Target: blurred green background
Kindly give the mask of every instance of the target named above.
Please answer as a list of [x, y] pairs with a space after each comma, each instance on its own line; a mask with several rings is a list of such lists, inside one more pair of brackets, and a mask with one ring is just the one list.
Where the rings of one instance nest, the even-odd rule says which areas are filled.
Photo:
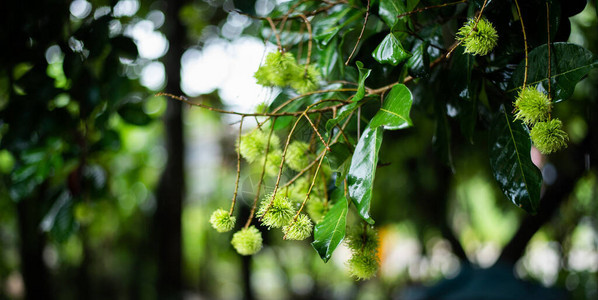
[[[0, 100], [0, 299], [418, 299], [442, 279], [460, 278], [466, 270], [492, 267], [527, 215], [506, 200], [491, 175], [485, 144], [485, 136], [476, 136], [473, 145], [463, 142], [453, 149], [454, 174], [437, 159], [431, 146], [436, 124], [421, 110], [413, 110], [414, 129], [388, 134], [380, 152], [380, 161], [388, 164], [378, 170], [372, 210], [381, 238], [381, 269], [376, 279], [356, 283], [344, 270], [349, 251], [341, 247], [326, 265], [307, 242], [282, 241], [280, 233], [264, 231], [266, 247], [254, 257], [240, 257], [230, 246], [231, 233], [217, 234], [207, 222], [212, 211], [230, 204], [236, 172], [235, 143], [238, 119], [183, 105], [156, 93], [165, 92], [193, 97], [211, 105], [236, 110], [252, 110], [260, 103], [273, 98], [272, 92], [252, 85], [251, 78], [267, 48], [256, 36], [262, 25], [238, 13], [227, 14], [235, 7], [233, 1], [149, 1], [143, 0], [3, 2], [0, 7], [4, 14], [1, 27]], [[571, 299], [597, 299], [598, 293], [598, 179], [595, 166], [596, 153], [584, 153], [591, 167], [575, 184], [568, 198], [527, 244], [524, 255], [515, 261], [514, 276], [542, 286], [570, 292]], [[573, 144], [580, 143], [596, 130], [595, 110], [598, 100], [598, 72], [594, 71], [576, 87], [574, 98], [556, 107]], [[598, 22], [594, 2], [572, 20], [571, 40], [598, 54]], [[249, 213], [251, 174], [241, 173], [241, 215]], [[255, 6], [256, 13], [264, 15], [277, 3], [273, 0], [261, 0], [235, 3]], [[548, 161], [542, 161], [545, 180], [556, 168]], [[246, 59], [248, 66], [236, 65]]]

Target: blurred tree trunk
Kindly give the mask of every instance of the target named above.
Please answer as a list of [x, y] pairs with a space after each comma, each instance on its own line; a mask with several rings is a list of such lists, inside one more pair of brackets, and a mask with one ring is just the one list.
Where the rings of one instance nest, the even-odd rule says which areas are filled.
[[20, 246], [21, 268], [25, 289], [25, 299], [54, 299], [50, 284], [49, 271], [43, 260], [43, 253], [46, 243], [46, 237], [40, 228], [40, 224], [43, 217], [43, 201], [47, 184], [43, 183], [37, 190], [38, 194], [21, 200], [17, 205], [18, 221], [20, 240]]
[[[182, 252], [181, 221], [183, 194], [185, 188], [184, 177], [184, 152], [182, 110], [181, 102], [168, 100], [166, 112], [164, 116], [165, 134], [165, 145], [168, 159], [157, 189], [157, 204], [154, 223], [155, 229], [155, 241], [157, 245], [157, 291], [159, 299], [181, 299]], [[183, 53], [183, 42], [185, 35], [184, 28], [179, 19], [178, 14], [183, 4], [183, 0], [175, 0], [166, 2], [166, 23], [165, 32], [169, 42], [169, 50], [164, 59], [167, 79], [166, 91], [175, 94], [181, 94], [180, 81], [181, 57]]]

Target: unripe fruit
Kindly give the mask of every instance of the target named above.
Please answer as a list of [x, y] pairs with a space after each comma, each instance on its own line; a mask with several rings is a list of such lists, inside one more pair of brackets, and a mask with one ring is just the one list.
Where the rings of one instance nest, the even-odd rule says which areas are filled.
[[242, 255], [252, 255], [256, 253], [261, 250], [263, 241], [261, 234], [258, 229], [251, 225], [250, 227], [242, 229], [234, 234], [231, 243], [237, 252]]
[[533, 87], [526, 87], [520, 91], [514, 104], [515, 106], [515, 118], [520, 120], [529, 125], [544, 121], [548, 119], [553, 105], [547, 95], [539, 91]]
[[[260, 208], [257, 213], [257, 216], [261, 218], [262, 224], [265, 226], [277, 228], [281, 227], [289, 223], [292, 219], [296, 212], [291, 201], [286, 197], [280, 193], [277, 193], [272, 201], [272, 195], [268, 195], [264, 197], [261, 203]], [[268, 209], [271, 199], [272, 203]]]
[[285, 234], [287, 239], [292, 240], [303, 240], [310, 236], [311, 236], [313, 225], [309, 217], [305, 214], [301, 214], [296, 221], [289, 225], [283, 227], [283, 231]]
[[498, 39], [498, 35], [496, 30], [491, 23], [485, 18], [481, 18], [477, 24], [475, 18], [470, 18], [459, 30], [457, 33], [457, 39], [462, 42], [465, 48], [465, 53], [470, 53], [476, 55], [486, 55], [492, 51], [497, 44]]
[[557, 119], [553, 119], [545, 122], [539, 122], [534, 125], [530, 132], [530, 136], [533, 143], [536, 148], [543, 154], [549, 154], [555, 152], [559, 150], [567, 145], [568, 137], [567, 133], [562, 130], [562, 122]]
[[219, 232], [227, 232], [233, 229], [235, 225], [236, 221], [236, 217], [228, 215], [230, 213], [223, 209], [218, 209], [212, 213], [210, 220], [212, 227]]

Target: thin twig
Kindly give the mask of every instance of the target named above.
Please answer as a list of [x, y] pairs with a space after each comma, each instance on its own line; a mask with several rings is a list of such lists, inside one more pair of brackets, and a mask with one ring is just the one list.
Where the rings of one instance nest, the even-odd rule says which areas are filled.
[[[240, 150], [241, 149], [237, 150], [237, 170], [235, 184], [235, 185], [231, 206], [228, 214], [232, 216], [236, 202], [239, 184], [240, 175], [241, 171], [240, 169], [241, 161]], [[238, 146], [240, 149], [241, 145], [242, 128], [243, 126], [244, 116], [242, 116], [240, 122], [239, 127]]]
[[468, 0], [463, 0], [459, 1], [448, 3], [437, 5], [429, 6], [421, 8], [408, 12], [403, 13], [398, 15], [397, 18], [400, 18], [414, 14], [427, 10], [431, 9], [440, 8], [444, 7], [458, 4], [466, 2], [468, 2]]
[[514, 1], [516, 5], [518, 16], [520, 20], [521, 24], [524, 41], [524, 50], [525, 60], [524, 77], [523, 84], [522, 88], [525, 89], [527, 81], [528, 75], [528, 46], [526, 33], [523, 19], [518, 1], [519, 0], [514, 0]]
[[281, 53], [284, 52], [279, 34], [278, 35], [277, 29], [274, 23], [273, 22], [272, 18], [268, 17], [264, 18], [267, 20], [270, 26], [273, 31], [273, 33], [275, 36], [277, 43], [278, 49]]
[[274, 130], [274, 125], [276, 121], [275, 117], [272, 122], [272, 124], [266, 145], [264, 160], [260, 177], [258, 184], [256, 193], [253, 204], [251, 209], [250, 214], [244, 228], [248, 228], [252, 221], [256, 210], [259, 197], [263, 180], [265, 173], [267, 163], [267, 159], [269, 151], [271, 138], [272, 135]]
[[551, 46], [550, 25], [550, 9], [549, 4], [547, 1], [546, 4], [547, 26], [547, 43], [548, 63], [548, 75], [547, 79], [548, 83], [548, 96], [550, 100], [552, 98], [551, 93]]
[[308, 37], [308, 49], [305, 67], [305, 72], [307, 75], [307, 69], [310, 63], [312, 52], [312, 30], [311, 25], [309, 21], [305, 15], [301, 14], [300, 16], [304, 21], [307, 27], [309, 39]]
[[[219, 113], [236, 115], [248, 117], [250, 116], [257, 117], [269, 117], [292, 116], [297, 116], [302, 115], [305, 111], [285, 112], [276, 112], [289, 103], [289, 101], [286, 102], [278, 108], [272, 113], [243, 113], [234, 111], [230, 111], [217, 108], [211, 107], [207, 105], [190, 101], [184, 96], [178, 96], [168, 93], [160, 92], [154, 96], [166, 96], [171, 98], [185, 103], [191, 106], [195, 106]], [[307, 112], [308, 114], [324, 112], [332, 110], [341, 107], [351, 102], [347, 101], [338, 99], [326, 99], [317, 102], [316, 104], [320, 104], [326, 102], [342, 102], [339, 104], [311, 110]], [[317, 91], [315, 92], [307, 93], [300, 96], [293, 98], [296, 99], [312, 94], [329, 92], [331, 91]], [[355, 89], [344, 89], [344, 91], [351, 90], [357, 90]]]
[[323, 138], [319, 132], [317, 128], [311, 120], [307, 114], [304, 114], [304, 115], [312, 127], [319, 138], [320, 140], [328, 151], [330, 151], [329, 145], [325, 142]]
[[346, 62], [345, 63], [346, 66], [349, 66], [348, 65], [358, 46], [358, 45], [362, 38], [368, 21], [370, 8], [370, 0], [367, 1], [366, 13], [363, 25], [359, 36], [353, 49]]

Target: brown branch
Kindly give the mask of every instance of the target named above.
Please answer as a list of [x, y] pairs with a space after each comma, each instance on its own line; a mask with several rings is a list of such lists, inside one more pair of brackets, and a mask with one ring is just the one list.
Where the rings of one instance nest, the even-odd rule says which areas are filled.
[[[233, 195], [232, 202], [229, 212], [229, 216], [233, 214], [237, 196], [239, 184], [240, 174], [240, 169], [241, 161], [240, 150], [238, 150], [237, 153], [237, 170], [235, 182], [235, 186]], [[240, 123], [239, 126], [238, 147], [240, 148], [241, 143], [242, 129], [243, 125], [244, 117], [241, 117]]]
[[368, 21], [370, 8], [370, 0], [367, 1], [366, 13], [363, 25], [359, 36], [353, 49], [346, 62], [345, 61], [345, 65], [348, 65], [358, 46], [358, 45], [362, 38]]
[[529, 69], [528, 60], [528, 46], [526, 33], [523, 19], [518, 1], [519, 0], [514, 0], [514, 1], [516, 5], [518, 16], [520, 20], [521, 24], [524, 41], [524, 48], [525, 62], [524, 75], [524, 79], [522, 88], [525, 89], [528, 77], [528, 67]]
[[460, 1], [459, 1], [448, 3], [437, 5], [430, 6], [421, 8], [408, 12], [403, 13], [398, 15], [397, 18], [400, 18], [414, 14], [419, 13], [423, 11], [431, 9], [440, 8], [448, 6], [455, 5], [462, 3], [468, 2], [468, 0], [462, 0]]
[[261, 187], [265, 173], [267, 163], [267, 159], [269, 151], [271, 138], [274, 130], [274, 125], [276, 121], [276, 118], [274, 118], [272, 124], [266, 145], [264, 160], [260, 177], [257, 188], [256, 195], [255, 195], [253, 204], [251, 209], [250, 214], [244, 228], [248, 228], [251, 223], [253, 219], [259, 198]]

